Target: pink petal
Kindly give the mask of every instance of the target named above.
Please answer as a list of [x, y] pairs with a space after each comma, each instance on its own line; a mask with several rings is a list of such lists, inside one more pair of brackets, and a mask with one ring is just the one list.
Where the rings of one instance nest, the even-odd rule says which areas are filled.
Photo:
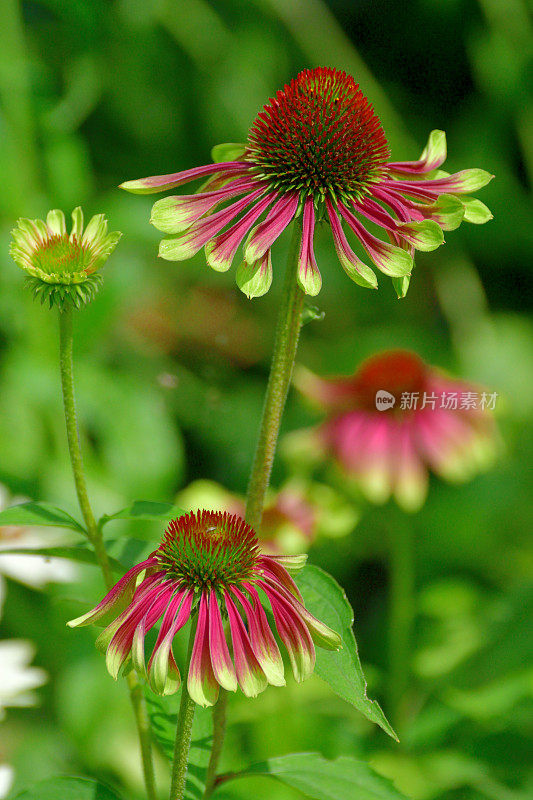
[[206, 247], [207, 262], [214, 269], [218, 271], [225, 271], [229, 269], [235, 254], [244, 237], [258, 218], [273, 200], [277, 196], [274, 194], [268, 194], [256, 203], [239, 221], [226, 231], [216, 238], [211, 240]]
[[255, 655], [243, 622], [235, 606], [228, 593], [225, 593], [225, 600], [230, 626], [233, 648], [237, 680], [244, 694], [249, 697], [255, 697], [267, 687], [268, 681]]
[[304, 207], [302, 239], [298, 264], [298, 282], [303, 291], [307, 294], [313, 296], [317, 295], [321, 288], [321, 276], [316, 263], [313, 247], [313, 239], [315, 219], [313, 200], [311, 197], [306, 199]]
[[253, 607], [244, 594], [233, 586], [232, 593], [240, 602], [246, 613], [249, 634], [252, 650], [265, 674], [268, 681], [271, 685], [281, 686], [285, 685], [283, 661], [280, 652], [257, 594], [250, 585], [246, 585], [249, 592], [252, 588], [254, 600]]
[[237, 687], [237, 679], [235, 669], [229, 652], [217, 597], [215, 592], [211, 590], [209, 596], [209, 646], [212, 666], [215, 677], [220, 685], [229, 691], [236, 691]]
[[156, 566], [158, 563], [155, 558], [150, 557], [146, 560], [134, 566], [119, 580], [98, 605], [86, 614], [67, 623], [71, 627], [87, 625], [99, 620], [107, 614], [110, 613], [116, 614], [118, 611], [129, 603], [133, 595], [135, 585], [138, 575], [142, 572]]
[[245, 260], [249, 263], [253, 263], [263, 256], [293, 219], [297, 209], [299, 199], [297, 194], [289, 194], [284, 196], [273, 205], [264, 222], [260, 224], [252, 231], [245, 248]]
[[296, 682], [301, 682], [312, 674], [315, 662], [315, 648], [308, 628], [294, 609], [293, 605], [267, 583], [263, 581], [258, 581], [257, 585], [261, 587], [269, 599], [278, 633], [288, 652]]
[[187, 686], [190, 697], [198, 704], [205, 707], [214, 705], [218, 698], [219, 690], [219, 685], [214, 675], [211, 663], [209, 644], [208, 613], [208, 606], [205, 592], [202, 592], [198, 613], [197, 626], [189, 670]]
[[152, 176], [146, 178], [127, 181], [121, 184], [119, 188], [138, 194], [148, 194], [168, 190], [213, 173], [224, 173], [243, 172], [243, 162], [224, 162], [206, 165], [176, 173]]

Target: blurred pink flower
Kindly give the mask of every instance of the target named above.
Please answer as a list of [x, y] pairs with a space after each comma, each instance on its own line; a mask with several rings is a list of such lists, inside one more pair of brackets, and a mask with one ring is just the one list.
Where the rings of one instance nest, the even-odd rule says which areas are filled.
[[[180, 684], [180, 674], [172, 652], [172, 642], [179, 630], [191, 619], [196, 627], [187, 683], [188, 692], [196, 703], [209, 707], [217, 701], [220, 686], [233, 692], [239, 685], [246, 696], [254, 697], [269, 685], [285, 685], [283, 661], [263, 606], [266, 597], [271, 608], [278, 634], [288, 652], [295, 679], [301, 682], [313, 672], [315, 660], [315, 643], [328, 649], [336, 649], [342, 644], [339, 636], [309, 613], [290, 574], [303, 568], [306, 556], [269, 556], [260, 554], [256, 533], [241, 518], [220, 512], [201, 511], [181, 517], [170, 523], [162, 542], [149, 558], [131, 569], [96, 607], [81, 617], [70, 622], [70, 626], [87, 625], [126, 608], [100, 635], [97, 646], [105, 647], [108, 670], [115, 679], [130, 655], [136, 669], [147, 678], [153, 690], [161, 695], [176, 692]], [[145, 637], [161, 616], [162, 624], [147, 667], [145, 663]], [[231, 653], [226, 638], [224, 620], [230, 625]], [[136, 585], [141, 573], [144, 578]]]
[[300, 391], [327, 412], [327, 419], [313, 434], [320, 450], [333, 457], [372, 502], [383, 503], [392, 495], [405, 510], [414, 511], [422, 505], [427, 495], [429, 469], [448, 481], [463, 481], [489, 466], [496, 455], [498, 441], [494, 422], [489, 409], [494, 405], [496, 397], [451, 377], [424, 363], [414, 352], [393, 349], [374, 356], [365, 361], [353, 376], [322, 379], [300, 366], [295, 375], [295, 382]]

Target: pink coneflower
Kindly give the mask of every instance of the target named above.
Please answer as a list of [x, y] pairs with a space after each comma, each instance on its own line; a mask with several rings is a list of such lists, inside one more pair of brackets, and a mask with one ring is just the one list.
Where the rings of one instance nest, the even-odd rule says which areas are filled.
[[298, 370], [295, 381], [300, 390], [327, 411], [328, 417], [315, 433], [316, 441], [324, 451], [335, 458], [346, 473], [356, 482], [367, 497], [374, 502], [385, 502], [392, 494], [405, 510], [415, 510], [421, 506], [427, 494], [428, 468], [449, 481], [466, 480], [476, 472], [489, 466], [496, 452], [495, 426], [489, 408], [494, 407], [496, 395], [477, 390], [472, 386], [450, 377], [427, 365], [413, 352], [394, 350], [375, 355], [364, 362], [353, 376], [323, 379], [302, 368]]
[[[216, 702], [220, 686], [233, 692], [239, 685], [246, 696], [254, 697], [269, 685], [285, 685], [283, 660], [264, 608], [270, 606], [279, 638], [287, 650], [296, 681], [302, 681], [312, 673], [315, 661], [315, 643], [330, 650], [341, 646], [340, 637], [308, 612], [290, 574], [299, 571], [305, 564], [306, 556], [267, 556], [259, 553], [256, 533], [241, 518], [220, 512], [201, 511], [185, 515], [170, 523], [160, 546], [144, 561], [129, 570], [101, 602], [85, 615], [70, 622], [70, 626], [87, 625], [127, 608], [100, 634], [97, 646], [105, 646], [108, 671], [116, 678], [130, 656], [135, 668], [147, 678], [153, 690], [160, 694], [174, 693], [180, 685], [180, 675], [172, 651], [172, 640], [190, 618], [196, 627], [187, 683], [188, 693], [197, 704], [208, 706]], [[145, 637], [161, 617], [162, 623], [147, 667], [145, 663]]]
[[[318, 68], [303, 71], [266, 104], [250, 128], [246, 145], [219, 145], [213, 152], [214, 163], [181, 172], [124, 182], [122, 188], [140, 195], [164, 191], [201, 178], [209, 178], [194, 195], [169, 196], [155, 203], [151, 220], [157, 229], [174, 236], [161, 241], [159, 253], [162, 258], [178, 261], [188, 259], [205, 246], [207, 262], [216, 271], [227, 271], [242, 242], [244, 258], [236, 273], [238, 286], [251, 298], [267, 293], [272, 281], [271, 246], [294, 218], [302, 217], [302, 234], [299, 254], [298, 281], [305, 294], [315, 295], [320, 291], [322, 279], [314, 256], [313, 239], [316, 221], [329, 221], [338, 258], [349, 277], [364, 287], [377, 288], [376, 273], [354, 251], [347, 238], [344, 227], [357, 239], [365, 259], [393, 279], [399, 297], [406, 294], [415, 249], [431, 251], [444, 242], [442, 231], [457, 228], [463, 219], [481, 224], [492, 217], [485, 205], [467, 195], [488, 183], [493, 176], [481, 169], [468, 169], [451, 175], [441, 172], [431, 175], [446, 159], [446, 140], [443, 131], [433, 131], [419, 161], [389, 162], [389, 147], [377, 115], [351, 76], [331, 68]], [[370, 222], [386, 234], [388, 242], [377, 237], [367, 227]]]

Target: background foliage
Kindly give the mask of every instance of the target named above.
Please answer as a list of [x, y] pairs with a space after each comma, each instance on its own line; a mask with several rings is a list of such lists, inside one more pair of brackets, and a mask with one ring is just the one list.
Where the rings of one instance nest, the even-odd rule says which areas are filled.
[[[338, 699], [318, 677], [282, 692], [271, 687], [255, 702], [236, 697], [223, 768], [237, 769], [294, 751], [319, 750], [327, 757], [350, 756], [365, 760], [414, 800], [525, 800], [533, 789], [528, 753], [532, 703], [531, 640], [531, 486], [533, 354], [529, 308], [533, 161], [532, 22], [523, 0], [416, 0], [405, 4], [382, 0], [91, 0], [3, 0], [0, 9], [0, 215], [0, 480], [12, 493], [49, 501], [78, 514], [68, 465], [57, 368], [57, 320], [25, 294], [21, 273], [7, 255], [10, 229], [18, 216], [42, 217], [49, 208], [82, 205], [87, 214], [103, 211], [125, 236], [105, 271], [105, 283], [95, 303], [76, 317], [77, 385], [90, 489], [97, 512], [111, 514], [136, 497], [169, 503], [191, 480], [208, 477], [241, 494], [245, 490], [272, 342], [285, 240], [274, 254], [275, 283], [267, 297], [249, 303], [234, 286], [234, 273], [214, 274], [201, 257], [176, 265], [156, 260], [158, 234], [148, 224], [151, 199], [129, 196], [114, 188], [123, 180], [205, 164], [215, 142], [241, 141], [261, 104], [302, 68], [327, 64], [353, 73], [380, 115], [396, 160], [416, 158], [433, 127], [448, 131], [448, 170], [480, 166], [498, 176], [482, 194], [496, 220], [483, 228], [463, 225], [437, 253], [419, 255], [409, 295], [399, 303], [386, 279], [375, 293], [348, 284], [325, 232], [319, 232], [316, 250], [325, 283], [317, 301], [326, 318], [305, 326], [298, 360], [319, 373], [351, 372], [362, 358], [384, 347], [410, 347], [428, 361], [499, 392], [498, 415], [506, 448], [496, 469], [459, 488], [433, 481], [425, 509], [408, 519], [394, 507], [357, 509], [358, 523], [342, 538], [332, 538], [334, 522], [312, 548], [311, 560], [330, 571], [346, 589], [355, 611], [359, 650], [374, 696], [399, 726], [400, 746]], [[93, 646], [93, 631], [68, 632], [63, 623], [96, 598], [101, 589], [95, 569], [83, 565], [75, 584], [53, 585], [41, 592], [10, 580], [1, 623], [4, 638], [30, 638], [38, 647], [35, 662], [49, 673], [37, 709], [9, 709], [0, 736], [0, 756], [16, 769], [15, 793], [52, 774], [99, 776], [129, 797], [142, 797], [134, 736], [124, 689], [112, 682]], [[409, 691], [395, 710], [387, 644], [390, 560], [396, 534], [407, 524], [414, 538], [416, 553], [413, 646], [408, 655]], [[160, 531], [156, 524], [113, 522], [108, 527], [114, 555], [131, 562]], [[299, 428], [316, 420], [297, 396], [291, 394], [283, 430]], [[234, 785], [241, 796], [268, 791], [265, 777], [254, 777]], [[268, 784], [272, 800], [303, 797], [298, 789]], [[277, 486], [291, 475], [280, 458], [273, 475]], [[167, 767], [161, 754], [158, 766], [163, 786]]]

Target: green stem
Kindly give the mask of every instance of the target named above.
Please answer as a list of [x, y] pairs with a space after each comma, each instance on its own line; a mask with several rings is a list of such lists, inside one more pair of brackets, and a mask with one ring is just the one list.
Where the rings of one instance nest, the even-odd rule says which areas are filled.
[[86, 525], [89, 540], [93, 546], [108, 589], [113, 585], [113, 581], [108, 559], [101, 533], [95, 520], [89, 501], [87, 490], [80, 444], [74, 391], [73, 370], [73, 330], [72, 309], [67, 309], [59, 312], [60, 352], [60, 369], [68, 445], [76, 491], [81, 512]]
[[207, 800], [214, 790], [217, 773], [217, 769], [223, 746], [226, 728], [227, 692], [221, 689], [219, 698], [213, 709], [213, 743], [206, 775], [205, 788], [203, 796], [203, 800]]
[[246, 521], [257, 530], [261, 523], [265, 496], [269, 483], [281, 421], [292, 373], [298, 342], [301, 325], [301, 315], [305, 296], [297, 282], [298, 255], [301, 238], [301, 225], [295, 221], [294, 226], [278, 320], [271, 367], [265, 398], [258, 440], [248, 487], [246, 513]]
[[[73, 370], [73, 338], [72, 309], [67, 309], [59, 313], [60, 349], [60, 368], [67, 434], [68, 446], [76, 490], [81, 512], [86, 526], [88, 537], [94, 549], [103, 577], [105, 584], [108, 589], [113, 585], [112, 575], [101, 531], [95, 520], [88, 497], [79, 437], [74, 389]], [[146, 791], [148, 800], [156, 800], [156, 794], [152, 754], [150, 722], [143, 693], [135, 672], [131, 671], [128, 675], [127, 680], [139, 738]]]
[[[188, 692], [186, 682], [182, 683], [180, 706], [177, 724], [175, 746], [171, 777], [170, 800], [183, 800], [185, 787], [185, 783], [195, 709], [195, 704]], [[192, 621], [186, 665], [188, 670], [190, 664], [196, 628]]]
[[407, 694], [409, 683], [412, 641], [412, 631], [414, 616], [415, 570], [414, 540], [411, 520], [402, 520], [393, 526], [390, 535], [390, 580], [389, 651], [389, 698], [392, 723], [400, 731], [405, 721], [408, 707]]
[[[305, 296], [297, 281], [298, 259], [302, 233], [301, 222], [294, 223], [276, 331], [271, 367], [265, 397], [258, 439], [248, 486], [246, 511], [245, 516], [248, 523], [258, 531], [261, 523], [265, 496], [269, 483], [281, 422], [289, 387], [300, 334], [303, 304]], [[226, 726], [226, 715], [227, 693], [223, 692], [214, 708], [214, 728], [212, 749], [206, 777], [206, 785], [203, 797], [208, 798], [212, 793], [215, 785], [218, 764], [222, 750]]]

